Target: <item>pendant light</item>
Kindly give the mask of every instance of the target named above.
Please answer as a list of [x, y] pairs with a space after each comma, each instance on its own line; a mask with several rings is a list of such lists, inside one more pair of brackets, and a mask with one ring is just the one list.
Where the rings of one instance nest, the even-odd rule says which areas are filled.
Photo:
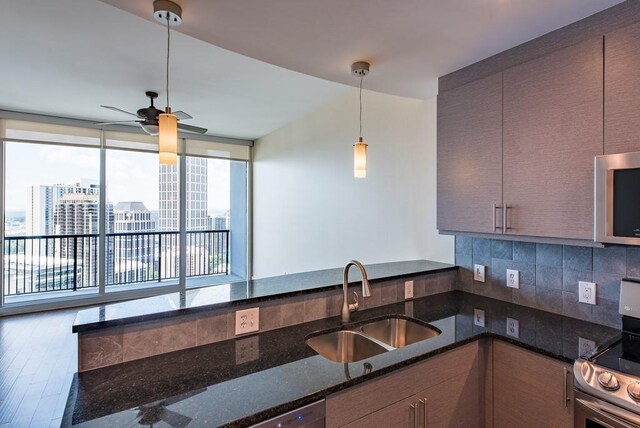
[[358, 140], [354, 145], [354, 178], [366, 178], [367, 160], [367, 145], [364, 141], [362, 135], [362, 85], [364, 76], [369, 74], [370, 65], [368, 62], [361, 61], [351, 64], [351, 74], [360, 78], [359, 91], [359, 136]]
[[182, 21], [181, 15], [182, 10], [178, 4], [168, 0], [157, 0], [153, 2], [154, 10], [154, 16], [157, 21], [167, 26], [167, 45], [166, 68], [166, 105], [165, 112], [158, 115], [159, 157], [160, 164], [173, 165], [177, 164], [178, 134], [178, 117], [172, 113], [169, 101], [169, 70], [170, 48], [170, 27], [179, 25]]

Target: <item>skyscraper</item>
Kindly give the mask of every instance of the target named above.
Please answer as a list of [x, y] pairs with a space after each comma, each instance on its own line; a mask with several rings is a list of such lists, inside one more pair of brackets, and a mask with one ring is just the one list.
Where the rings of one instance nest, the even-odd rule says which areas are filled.
[[113, 271], [115, 275], [111, 283], [121, 284], [136, 281], [143, 281], [153, 279], [154, 250], [155, 242], [154, 236], [140, 233], [156, 231], [156, 225], [151, 213], [142, 202], [119, 202], [114, 208], [114, 233], [127, 234], [114, 236], [115, 265]]
[[[196, 157], [186, 157], [186, 202], [187, 210], [186, 223], [188, 231], [206, 230], [208, 225], [207, 207], [208, 203], [208, 180], [207, 159]], [[177, 231], [179, 227], [179, 180], [178, 165], [160, 165], [160, 175], [159, 222], [158, 229], [162, 231]]]
[[99, 184], [91, 180], [81, 180], [80, 182], [70, 185], [63, 184], [47, 185], [36, 185], [30, 186], [27, 190], [27, 203], [25, 217], [27, 235], [51, 235], [56, 234], [55, 227], [54, 215], [56, 207], [63, 196], [69, 194], [99, 195]]

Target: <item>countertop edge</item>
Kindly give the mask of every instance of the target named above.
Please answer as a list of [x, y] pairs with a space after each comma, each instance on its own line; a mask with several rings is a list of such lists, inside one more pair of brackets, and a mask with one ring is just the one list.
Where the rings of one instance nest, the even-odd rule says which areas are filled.
[[274, 417], [326, 398], [330, 395], [402, 369], [449, 351], [485, 338], [500, 340], [536, 353], [542, 356], [548, 357], [567, 364], [574, 364], [575, 360], [561, 355], [554, 354], [543, 349], [528, 344], [510, 336], [505, 336], [492, 332], [482, 332], [470, 337], [417, 356], [399, 362], [366, 375], [355, 378], [303, 397], [259, 412], [220, 426], [224, 428], [244, 428], [268, 420]]
[[[180, 308], [172, 310], [102, 321], [80, 324], [74, 324], [72, 327], [72, 333], [82, 333], [142, 322], [149, 321], [166, 319], [185, 315], [238, 306], [248, 305], [305, 295], [330, 291], [340, 289], [343, 284], [331, 284], [317, 287], [291, 291], [246, 299], [234, 300], [189, 308]], [[447, 266], [376, 278], [368, 282], [373, 283], [397, 279], [401, 279], [421, 275], [433, 274], [450, 271], [458, 270], [460, 268], [455, 265]], [[357, 283], [350, 283], [351, 286]]]

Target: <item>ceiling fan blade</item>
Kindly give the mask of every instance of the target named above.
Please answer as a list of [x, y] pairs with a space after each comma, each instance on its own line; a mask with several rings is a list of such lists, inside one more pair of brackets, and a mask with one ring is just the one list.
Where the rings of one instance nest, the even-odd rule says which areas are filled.
[[116, 107], [110, 106], [101, 105], [100, 107], [106, 108], [111, 110], [127, 114], [137, 117], [139, 117], [137, 114], [130, 112], [124, 110]]
[[103, 122], [95, 123], [94, 125], [102, 126], [103, 125], [121, 124], [128, 123], [141, 123], [141, 121], [132, 120], [128, 120], [126, 121], [121, 121], [107, 122]]
[[194, 126], [178, 123], [178, 129], [189, 132], [203, 134], [207, 132], [207, 129], [195, 126]]
[[192, 119], [192, 116], [191, 116], [183, 111], [174, 111], [176, 112], [172, 112], [178, 119], [179, 120], [183, 120]]

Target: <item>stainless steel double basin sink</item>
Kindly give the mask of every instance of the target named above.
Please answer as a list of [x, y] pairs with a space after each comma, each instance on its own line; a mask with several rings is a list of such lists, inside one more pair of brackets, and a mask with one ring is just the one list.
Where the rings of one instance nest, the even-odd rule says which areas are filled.
[[319, 354], [331, 361], [345, 363], [354, 362], [438, 336], [442, 332], [435, 327], [411, 318], [396, 315], [366, 322], [344, 330], [313, 334], [306, 339], [306, 343]]

